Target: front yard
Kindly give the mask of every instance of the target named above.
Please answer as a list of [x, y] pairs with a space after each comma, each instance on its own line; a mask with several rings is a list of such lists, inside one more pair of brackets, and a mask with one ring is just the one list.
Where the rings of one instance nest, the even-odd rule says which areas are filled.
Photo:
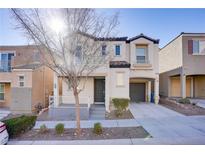
[[200, 115], [205, 115], [205, 108], [203, 108], [199, 106], [197, 106], [195, 102], [187, 103], [178, 103], [179, 99], [173, 99], [163, 98], [159, 100], [161, 105], [177, 112], [187, 116]]
[[137, 138], [146, 138], [151, 137], [149, 134], [143, 127], [139, 126], [140, 127], [121, 127], [103, 128], [103, 133], [98, 135], [93, 132], [93, 128], [83, 128], [80, 136], [78, 137], [76, 133], [75, 134], [76, 129], [72, 128], [68, 129], [65, 129], [63, 133], [61, 134], [56, 133], [55, 129], [49, 129], [47, 132], [41, 133], [42, 132], [38, 129], [34, 129], [22, 134], [15, 139], [20, 140], [95, 140], [114, 139], [118, 139]]

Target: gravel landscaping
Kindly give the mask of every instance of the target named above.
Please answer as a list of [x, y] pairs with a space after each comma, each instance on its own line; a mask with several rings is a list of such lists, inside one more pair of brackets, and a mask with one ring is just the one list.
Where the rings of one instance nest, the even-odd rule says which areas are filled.
[[56, 133], [54, 129], [49, 129], [47, 132], [43, 133], [39, 133], [41, 132], [37, 129], [30, 130], [30, 131], [21, 135], [14, 139], [15, 140], [93, 140], [112, 139], [117, 139], [136, 138], [144, 138], [151, 137], [149, 134], [143, 127], [139, 126], [140, 127], [121, 127], [107, 128], [103, 128], [103, 132], [101, 135], [97, 135], [93, 133], [93, 129], [91, 128], [84, 128], [83, 127], [82, 132], [80, 137], [78, 137], [75, 132], [76, 129], [65, 129], [64, 133], [60, 135]]
[[163, 106], [175, 111], [187, 116], [198, 115], [205, 115], [205, 109], [201, 107], [191, 104], [182, 104], [175, 102], [177, 101], [166, 99], [168, 98], [162, 98], [164, 99], [160, 99], [160, 104]]
[[130, 111], [131, 110], [126, 110], [128, 111], [124, 111], [122, 114], [122, 116], [118, 117], [116, 116], [115, 111], [111, 111], [110, 113], [106, 113], [106, 116], [105, 116], [107, 120], [112, 120], [127, 119], [134, 119], [134, 117]]

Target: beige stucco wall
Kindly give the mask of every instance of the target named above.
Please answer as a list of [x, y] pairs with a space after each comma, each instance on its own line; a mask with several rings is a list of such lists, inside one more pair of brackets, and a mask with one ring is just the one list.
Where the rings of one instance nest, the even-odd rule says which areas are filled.
[[[80, 104], [89, 104], [87, 103], [93, 104], [94, 102], [94, 79], [93, 77], [89, 77], [86, 82], [85, 82], [85, 78], [82, 78], [79, 85], [79, 88], [82, 88], [84, 84], [85, 83], [85, 86], [83, 90], [79, 95]], [[70, 88], [69, 90], [68, 87], [64, 80], [62, 82], [62, 102], [65, 104], [74, 104], [75, 102], [74, 95], [73, 97], [73, 92]]]
[[[109, 95], [110, 93], [110, 98], [129, 98], [129, 75], [130, 71], [129, 73], [129, 68], [114, 68], [110, 69], [110, 74], [109, 72], [110, 78], [109, 84], [110, 86], [110, 90], [108, 91], [110, 91]], [[116, 77], [118, 72], [121, 73], [123, 73], [124, 86], [118, 86], [117, 83], [117, 77]]]
[[43, 105], [45, 108], [45, 89], [44, 84], [45, 86], [45, 80], [44, 75], [45, 77], [44, 71], [44, 67], [40, 67], [40, 68], [33, 70], [32, 75], [32, 110], [35, 110], [35, 106], [39, 103]]
[[13, 76], [11, 72], [0, 72], [0, 82], [12, 82], [12, 77], [13, 79], [12, 75]]
[[203, 74], [205, 74], [205, 55], [194, 55], [188, 54], [188, 40], [195, 40], [193, 39], [200, 40], [205, 40], [205, 36], [198, 36], [194, 35], [196, 36], [184, 36], [182, 37], [183, 45], [183, 70], [186, 75]]
[[159, 55], [159, 73], [163, 73], [169, 71], [174, 70], [180, 67], [182, 67], [182, 37], [180, 36], [174, 40], [169, 44], [160, 50]]
[[[159, 57], [158, 53], [159, 51], [158, 44], [154, 44], [153, 42], [143, 38], [140, 38], [131, 42], [130, 43], [130, 59], [131, 69], [133, 69], [146, 70], [142, 73], [145, 73], [144, 77], [145, 75], [146, 77], [146, 73], [150, 73], [150, 71], [154, 72], [155, 73], [159, 73], [159, 68], [158, 57]], [[147, 45], [148, 47], [148, 58], [149, 64], [136, 64], [136, 45]]]
[[24, 84], [24, 87], [32, 87], [32, 70], [30, 69], [24, 69], [26, 70], [18, 69], [14, 69], [12, 73], [12, 82], [11, 86], [14, 87], [19, 87], [19, 75], [24, 75], [24, 82], [25, 80]]
[[35, 56], [35, 51], [38, 51], [36, 47], [31, 45], [29, 46], [0, 46], [0, 52], [13, 52], [15, 53], [15, 57], [12, 60], [12, 66], [16, 66], [26, 64], [31, 63], [35, 61], [36, 61]]
[[[111, 43], [110, 41], [110, 45], [113, 47], [111, 47], [113, 59], [112, 57], [113, 62], [114, 61], [129, 61], [126, 48], [126, 42], [124, 41], [112, 41]], [[115, 53], [115, 45], [120, 45], [121, 49], [121, 53], [120, 51], [121, 55], [120, 56], [116, 56]]]
[[32, 78], [32, 109], [34, 112], [35, 108], [35, 104], [36, 106], [39, 102], [40, 103], [44, 106], [42, 107], [48, 107], [49, 95], [52, 95], [53, 89], [53, 71], [47, 67], [43, 66], [38, 68], [34, 70], [33, 69]]

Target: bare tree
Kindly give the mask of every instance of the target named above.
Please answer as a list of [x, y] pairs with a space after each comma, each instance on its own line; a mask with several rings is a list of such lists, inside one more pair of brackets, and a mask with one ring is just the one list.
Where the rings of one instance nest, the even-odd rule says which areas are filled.
[[[114, 31], [118, 23], [118, 15], [117, 13], [111, 16], [107, 17], [101, 14], [97, 13], [95, 9], [11, 9], [12, 14], [15, 18], [18, 24], [17, 27], [22, 29], [25, 33], [28, 38], [32, 40], [44, 57], [43, 63], [50, 68], [60, 76], [63, 76], [63, 80], [67, 83], [68, 87], [72, 89], [75, 100], [76, 108], [77, 134], [80, 135], [81, 130], [80, 123], [80, 109], [79, 94], [84, 88], [84, 86], [79, 89], [79, 84], [81, 80], [81, 76], [85, 78], [83, 86], [84, 85], [89, 75], [97, 69], [102, 66], [107, 64], [111, 57], [110, 46], [108, 41], [107, 43], [105, 38], [109, 38], [114, 35]], [[101, 49], [103, 45], [107, 46], [106, 53], [102, 53]]]

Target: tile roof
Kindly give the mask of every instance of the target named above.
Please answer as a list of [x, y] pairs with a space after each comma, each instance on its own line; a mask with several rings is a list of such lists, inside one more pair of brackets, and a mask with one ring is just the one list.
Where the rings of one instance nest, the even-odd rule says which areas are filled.
[[159, 44], [159, 39], [154, 39], [145, 35], [142, 33], [141, 34], [129, 39], [128, 41], [127, 39], [127, 43], [131, 43], [130, 42], [140, 38], [144, 38], [151, 41], [156, 44]]

